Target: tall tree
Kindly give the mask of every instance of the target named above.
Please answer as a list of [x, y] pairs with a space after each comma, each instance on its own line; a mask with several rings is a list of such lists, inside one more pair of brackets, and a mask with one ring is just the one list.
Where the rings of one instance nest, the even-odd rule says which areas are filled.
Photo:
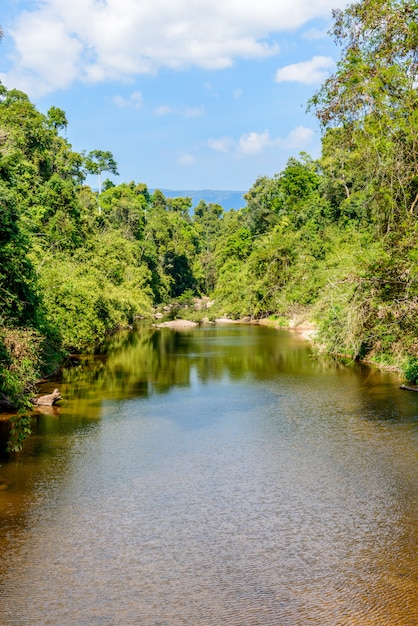
[[[364, 181], [364, 201], [368, 208], [369, 217], [375, 221], [380, 231], [385, 232], [394, 228], [397, 222], [409, 213], [418, 212], [418, 92], [416, 86], [418, 70], [418, 3], [414, 0], [364, 0], [334, 12], [333, 36], [343, 51], [336, 73], [328, 78], [310, 102], [325, 130], [339, 128], [339, 132], [328, 137], [327, 153], [331, 155], [330, 144], [334, 138], [352, 157], [350, 163], [354, 176]], [[347, 181], [347, 173], [339, 177]]]
[[101, 194], [101, 176], [102, 172], [109, 172], [115, 175], [118, 175], [117, 164], [111, 152], [109, 151], [94, 150], [89, 152], [85, 160], [85, 169], [89, 174], [98, 175], [98, 193]]

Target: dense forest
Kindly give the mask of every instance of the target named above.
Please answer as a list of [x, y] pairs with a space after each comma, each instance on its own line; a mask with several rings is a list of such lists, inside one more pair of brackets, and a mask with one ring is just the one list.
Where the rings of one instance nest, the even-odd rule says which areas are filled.
[[[91, 349], [111, 331], [132, 323], [136, 318], [150, 316], [157, 304], [190, 304], [194, 297], [209, 296], [215, 305], [200, 315], [260, 318], [269, 317], [286, 326], [291, 318], [313, 322], [318, 330], [317, 345], [329, 353], [396, 368], [412, 382], [418, 381], [418, 92], [418, 6], [415, 0], [364, 0], [334, 14], [333, 35], [342, 52], [335, 73], [327, 79], [307, 105], [316, 115], [323, 132], [321, 157], [315, 161], [306, 153], [290, 158], [284, 170], [271, 177], [259, 177], [245, 196], [245, 207], [225, 212], [221, 206], [202, 201], [193, 208], [191, 198], [167, 198], [158, 190], [151, 194], [144, 182], [114, 183], [100, 178], [106, 171], [117, 175], [117, 164], [110, 152], [95, 150], [85, 155], [74, 152], [64, 133], [67, 127], [66, 113], [54, 106], [42, 115], [24, 93], [0, 85], [0, 390], [3, 404], [17, 407], [11, 447], [17, 449], [29, 425], [25, 413], [37, 379], [55, 368], [66, 353]], [[84, 184], [88, 173], [98, 175], [99, 192]]]

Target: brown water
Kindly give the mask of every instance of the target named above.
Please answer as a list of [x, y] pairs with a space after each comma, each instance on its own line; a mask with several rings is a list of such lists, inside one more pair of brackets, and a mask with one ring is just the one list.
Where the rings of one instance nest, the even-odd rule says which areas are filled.
[[48, 388], [58, 386], [65, 400], [61, 409], [37, 416], [34, 433], [20, 456], [0, 461], [0, 625], [5, 626], [45, 625], [168, 626], [272, 625], [277, 626], [418, 625], [418, 394], [401, 391], [392, 375], [357, 367], [345, 368], [327, 359], [314, 360], [306, 343], [288, 333], [260, 327], [229, 326], [181, 332], [140, 330], [115, 336], [104, 354], [83, 358]]

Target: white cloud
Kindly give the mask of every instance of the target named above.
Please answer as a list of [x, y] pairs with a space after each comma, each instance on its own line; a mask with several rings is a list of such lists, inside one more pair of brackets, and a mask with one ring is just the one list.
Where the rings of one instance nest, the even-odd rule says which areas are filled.
[[242, 135], [239, 140], [238, 147], [238, 152], [245, 155], [252, 155], [258, 153], [262, 151], [273, 143], [271, 139], [268, 131], [267, 130], [262, 133], [252, 132]]
[[309, 145], [310, 142], [314, 135], [314, 131], [312, 129], [302, 126], [298, 126], [290, 132], [286, 139], [281, 142], [288, 148], [293, 149], [297, 149], [301, 150]]
[[297, 126], [285, 137], [272, 138], [268, 129], [260, 133], [253, 131], [243, 134], [238, 140], [234, 140], [232, 137], [224, 136], [217, 139], [212, 138], [208, 140], [208, 146], [212, 149], [218, 152], [228, 154], [234, 154], [240, 156], [253, 156], [264, 152], [269, 149], [303, 150], [308, 148], [314, 135], [314, 130], [303, 126]]
[[335, 62], [331, 57], [319, 56], [315, 56], [308, 61], [300, 62], [283, 67], [277, 70], [275, 78], [276, 82], [297, 82], [309, 85], [323, 82], [335, 68]]
[[208, 140], [208, 144], [210, 148], [218, 152], [224, 153], [228, 153], [235, 145], [234, 141], [231, 137], [225, 136], [217, 139], [212, 138]]
[[118, 95], [113, 98], [114, 103], [121, 108], [134, 108], [139, 109], [142, 105], [142, 96], [141, 92], [135, 91], [127, 98]]
[[189, 166], [194, 164], [196, 160], [194, 156], [188, 153], [182, 153], [177, 159], [176, 161], [178, 165], [185, 166]]
[[175, 115], [179, 115], [183, 117], [190, 118], [200, 117], [205, 114], [204, 107], [194, 107], [174, 108], [167, 105], [161, 105], [154, 110], [154, 115], [158, 116]]
[[313, 27], [304, 32], [302, 36], [304, 39], [312, 41], [316, 40], [320, 40], [325, 38], [328, 36], [328, 32], [325, 28], [325, 30], [321, 30], [317, 28]]
[[314, 18], [322, 17], [329, 18], [332, 9], [346, 4], [346, 0], [296, 0], [286, 3], [275, 0], [211, 0], [156, 0], [149, 2], [134, 0], [44, 0], [33, 4], [31, 10], [22, 12], [8, 33], [14, 41], [13, 67], [2, 78], [6, 85], [23, 88], [31, 95], [39, 95], [66, 88], [76, 80], [95, 82], [110, 80], [130, 81], [139, 74], [155, 73], [162, 67], [177, 69], [192, 67], [220, 69], [232, 66], [237, 59], [258, 59], [277, 54], [279, 47], [274, 39], [280, 33], [299, 28]]
[[200, 117], [204, 115], [205, 113], [203, 107], [187, 107], [182, 113], [185, 117], [190, 118]]
[[154, 115], [158, 116], [162, 116], [169, 115], [174, 113], [174, 109], [166, 105], [161, 105], [154, 110]]

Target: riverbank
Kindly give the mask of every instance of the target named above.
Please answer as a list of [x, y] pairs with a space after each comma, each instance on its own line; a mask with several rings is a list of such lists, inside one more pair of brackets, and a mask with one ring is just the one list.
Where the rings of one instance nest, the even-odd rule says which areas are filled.
[[259, 325], [268, 326], [274, 328], [285, 330], [293, 331], [299, 335], [302, 338], [308, 341], [314, 342], [318, 332], [317, 327], [313, 323], [293, 316], [286, 325], [282, 320], [277, 320], [270, 318], [266, 318], [260, 319], [255, 322]]

